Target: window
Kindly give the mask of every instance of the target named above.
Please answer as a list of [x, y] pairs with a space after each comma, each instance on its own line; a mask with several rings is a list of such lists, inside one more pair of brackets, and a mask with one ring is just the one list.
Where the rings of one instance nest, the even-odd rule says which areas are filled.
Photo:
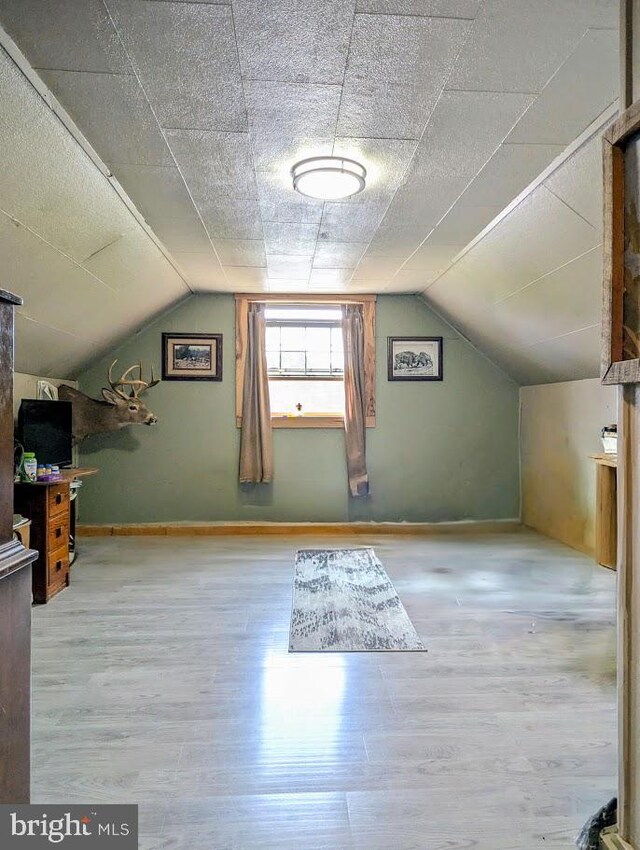
[[318, 305], [300, 306], [290, 305], [266, 307], [266, 352], [272, 414], [284, 416], [341, 416], [344, 412], [344, 361], [340, 306]]
[[266, 334], [265, 343], [273, 427], [279, 428], [343, 427], [344, 407], [344, 359], [342, 333], [342, 303], [363, 303], [365, 323], [365, 380], [367, 392], [367, 427], [375, 426], [375, 296], [328, 297], [236, 295], [236, 420], [239, 428], [242, 423], [242, 405], [248, 305], [251, 301], [265, 302]]

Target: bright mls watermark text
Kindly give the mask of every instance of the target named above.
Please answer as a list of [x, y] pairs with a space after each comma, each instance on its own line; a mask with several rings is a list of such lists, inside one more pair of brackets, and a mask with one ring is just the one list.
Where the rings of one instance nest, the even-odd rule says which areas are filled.
[[138, 850], [138, 807], [134, 805], [44, 805], [32, 804], [28, 805], [0, 805], [0, 846], [5, 850], [37, 850], [48, 847], [79, 848], [105, 850]]

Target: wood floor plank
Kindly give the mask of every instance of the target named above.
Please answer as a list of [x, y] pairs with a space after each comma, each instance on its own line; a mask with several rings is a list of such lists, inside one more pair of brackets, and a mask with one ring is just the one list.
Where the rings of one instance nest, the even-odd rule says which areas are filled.
[[[497, 534], [426, 537], [375, 535], [331, 539], [331, 547], [373, 545], [429, 652], [425, 653], [288, 654], [293, 561], [300, 539], [284, 537], [115, 537], [85, 539], [69, 589], [33, 612], [33, 799], [37, 802], [138, 802], [142, 850], [516, 850], [570, 847], [580, 824], [615, 792], [615, 576], [576, 552], [529, 531]], [[304, 547], [327, 545], [326, 538], [304, 539]]]

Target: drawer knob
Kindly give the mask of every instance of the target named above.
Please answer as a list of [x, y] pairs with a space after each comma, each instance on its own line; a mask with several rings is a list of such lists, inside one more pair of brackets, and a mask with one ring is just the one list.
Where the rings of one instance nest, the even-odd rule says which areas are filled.
[[57, 527], [55, 533], [56, 538], [60, 537], [62, 534], [62, 529], [61, 527]]
[[58, 571], [62, 569], [62, 560], [58, 560], [56, 563], [56, 571]]
[[56, 496], [56, 504], [61, 504], [63, 497], [61, 493], [57, 493]]

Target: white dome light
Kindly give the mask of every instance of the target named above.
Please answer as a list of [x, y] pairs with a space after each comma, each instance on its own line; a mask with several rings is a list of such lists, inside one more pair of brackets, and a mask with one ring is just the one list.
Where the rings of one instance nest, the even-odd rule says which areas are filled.
[[315, 157], [300, 161], [291, 168], [294, 189], [305, 196], [321, 200], [337, 200], [349, 197], [362, 191], [365, 187], [366, 169], [359, 163], [353, 160], [342, 157]]

